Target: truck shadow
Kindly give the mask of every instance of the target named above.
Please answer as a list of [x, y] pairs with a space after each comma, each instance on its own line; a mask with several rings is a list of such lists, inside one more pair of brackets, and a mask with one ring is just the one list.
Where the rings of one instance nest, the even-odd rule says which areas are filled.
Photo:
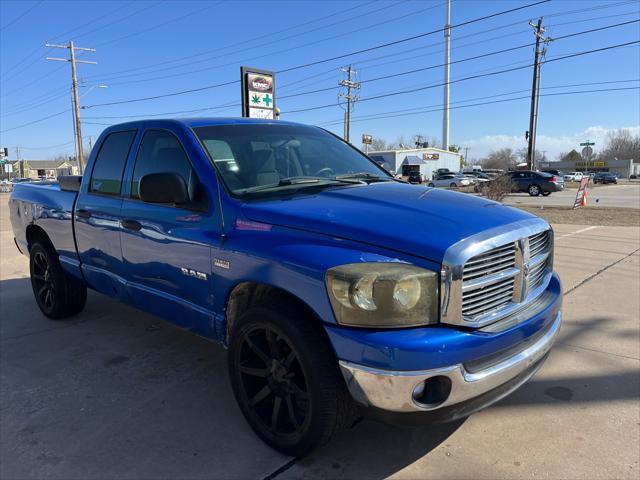
[[[0, 350], [2, 406], [0, 418], [3, 428], [0, 456], [5, 460], [0, 472], [3, 478], [99, 478], [209, 478], [222, 471], [226, 478], [274, 478], [290, 467], [294, 476], [333, 478], [385, 478], [407, 467], [439, 447], [446, 446], [448, 438], [464, 425], [465, 421], [426, 427], [397, 427], [364, 420], [308, 456], [294, 461], [271, 450], [253, 434], [236, 406], [227, 378], [225, 350], [206, 340], [98, 294], [90, 293], [85, 311], [66, 322], [52, 322], [43, 317], [34, 303], [28, 277], [0, 281]], [[608, 402], [638, 398], [640, 388], [636, 370], [616, 374], [548, 379], [540, 373], [518, 391], [491, 408], [527, 408], [533, 405], [563, 406], [580, 403]], [[602, 318], [584, 319], [585, 328], [595, 328]], [[576, 331], [562, 341], [573, 341], [581, 334]]]

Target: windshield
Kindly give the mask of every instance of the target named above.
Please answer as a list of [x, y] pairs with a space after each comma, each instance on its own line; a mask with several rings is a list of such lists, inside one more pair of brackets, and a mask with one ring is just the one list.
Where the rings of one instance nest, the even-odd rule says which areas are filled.
[[376, 181], [393, 181], [393, 177], [367, 157], [341, 140], [319, 128], [273, 124], [236, 125], [197, 127], [195, 132], [219, 171], [228, 189], [236, 196], [244, 197], [258, 192], [267, 193], [325, 187]]

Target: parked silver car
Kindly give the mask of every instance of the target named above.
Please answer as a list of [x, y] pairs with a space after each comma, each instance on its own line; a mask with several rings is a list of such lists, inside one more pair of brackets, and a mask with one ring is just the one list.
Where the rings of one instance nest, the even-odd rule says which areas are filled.
[[429, 187], [447, 187], [456, 188], [461, 187], [468, 186], [472, 183], [468, 178], [454, 174], [442, 174], [435, 177], [431, 181], [427, 182]]

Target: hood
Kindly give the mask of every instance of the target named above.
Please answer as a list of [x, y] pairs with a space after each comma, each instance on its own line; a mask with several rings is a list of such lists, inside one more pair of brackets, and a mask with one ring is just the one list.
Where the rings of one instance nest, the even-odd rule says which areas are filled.
[[385, 182], [331, 189], [310, 195], [300, 195], [279, 199], [272, 199], [242, 204], [242, 211], [247, 218], [254, 221], [314, 232], [373, 245], [441, 262], [447, 247], [478, 232], [533, 217], [526, 212], [469, 194], [392, 182]]

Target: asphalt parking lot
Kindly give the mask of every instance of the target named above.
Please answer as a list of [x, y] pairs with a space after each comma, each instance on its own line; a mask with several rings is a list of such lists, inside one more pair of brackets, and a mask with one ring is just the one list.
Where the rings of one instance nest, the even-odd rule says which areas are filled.
[[28, 277], [28, 262], [15, 249], [7, 216], [7, 194], [0, 195], [0, 479], [47, 478], [66, 479], [213, 478], [465, 478], [639, 478], [640, 437], [640, 228], [557, 224], [555, 265], [561, 276], [565, 293], [564, 323], [560, 338], [544, 368], [525, 386], [496, 405], [461, 422], [426, 428], [403, 428], [362, 421], [329, 444], [300, 460], [278, 454], [258, 440], [248, 427], [234, 401], [226, 374], [224, 349], [98, 294], [90, 293], [86, 310], [71, 321], [55, 323], [42, 316], [33, 300]]
[[[594, 186], [590, 184], [588, 188], [587, 204], [591, 207], [597, 207], [640, 208], [640, 182], [634, 181], [631, 183], [622, 181], [618, 184], [598, 185]], [[536, 197], [532, 197], [525, 193], [520, 193], [512, 194], [505, 198], [504, 203], [515, 206], [522, 205], [536, 206], [540, 205], [572, 207], [576, 198], [577, 188], [569, 188], [561, 192], [556, 192], [547, 197], [540, 196]]]

